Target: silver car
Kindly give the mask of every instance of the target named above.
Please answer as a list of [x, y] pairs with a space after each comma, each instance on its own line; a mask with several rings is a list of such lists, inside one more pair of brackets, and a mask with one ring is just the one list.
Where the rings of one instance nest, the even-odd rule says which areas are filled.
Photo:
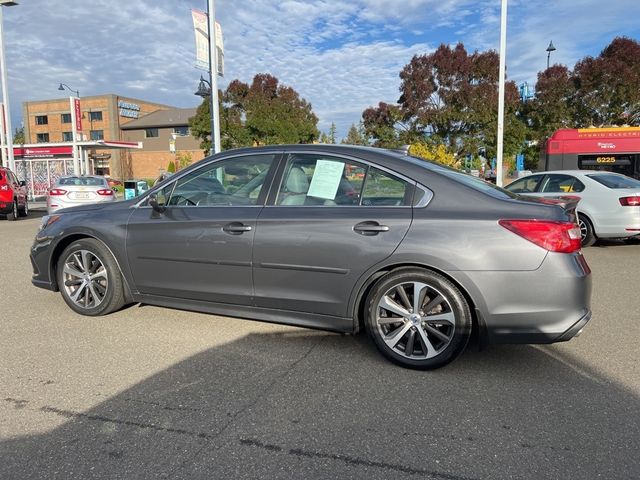
[[71, 207], [80, 205], [107, 202], [112, 202], [116, 200], [115, 192], [110, 188], [106, 179], [101, 176], [62, 176], [56, 182], [47, 195], [47, 210], [49, 214], [63, 208]]
[[522, 177], [505, 187], [509, 191], [522, 195], [545, 197], [575, 197], [580, 199], [577, 210], [583, 246], [590, 246], [599, 238], [632, 238], [640, 235], [640, 181], [623, 175], [606, 171], [580, 170], [565, 170], [563, 171], [543, 172]]

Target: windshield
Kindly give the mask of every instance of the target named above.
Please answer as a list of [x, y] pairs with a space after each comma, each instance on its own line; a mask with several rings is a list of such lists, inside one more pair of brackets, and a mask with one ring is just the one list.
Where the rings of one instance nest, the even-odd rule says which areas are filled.
[[623, 175], [613, 174], [592, 174], [586, 176], [611, 189], [640, 189], [640, 181], [632, 178], [627, 177]]

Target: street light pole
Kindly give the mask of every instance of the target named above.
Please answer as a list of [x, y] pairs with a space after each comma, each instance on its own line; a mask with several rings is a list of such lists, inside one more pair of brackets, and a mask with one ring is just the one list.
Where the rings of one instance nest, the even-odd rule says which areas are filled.
[[548, 52], [547, 61], [547, 69], [549, 69], [550, 65], [550, 58], [551, 52], [555, 51], [556, 49], [551, 40], [550, 43], [546, 50]]
[[8, 163], [9, 169], [15, 172], [15, 162], [13, 148], [13, 136], [11, 118], [11, 107], [10, 109], [7, 81], [7, 74], [5, 58], [5, 49], [2, 6], [14, 6], [19, 4], [17, 2], [9, 0], [2, 0], [0, 3], [0, 59], [1, 79], [3, 95], [3, 99], [5, 116], [2, 123], [4, 123], [3, 128], [6, 128], [6, 143]]
[[499, 85], [497, 141], [496, 170], [496, 186], [503, 187], [503, 152], [504, 130], [504, 103], [505, 97], [506, 47], [507, 8], [507, 0], [502, 0], [501, 15], [500, 46], [499, 73]]
[[211, 101], [211, 114], [212, 130], [211, 134], [212, 146], [210, 154], [221, 152], [220, 138], [219, 115], [218, 93], [217, 80], [217, 51], [216, 44], [215, 11], [215, 0], [208, 0], [208, 4], [209, 44], [209, 61], [210, 81], [211, 93], [210, 97]]
[[72, 124], [73, 160], [74, 174], [78, 175], [82, 174], [82, 155], [81, 150], [78, 145], [78, 141], [83, 139], [78, 139], [78, 131], [77, 126], [80, 121], [77, 117], [77, 115], [81, 115], [80, 107], [76, 112], [76, 102], [79, 103], [80, 95], [79, 90], [74, 90], [66, 84], [60, 82], [58, 90], [62, 91], [67, 90], [75, 94], [75, 97], [70, 97], [70, 109]]

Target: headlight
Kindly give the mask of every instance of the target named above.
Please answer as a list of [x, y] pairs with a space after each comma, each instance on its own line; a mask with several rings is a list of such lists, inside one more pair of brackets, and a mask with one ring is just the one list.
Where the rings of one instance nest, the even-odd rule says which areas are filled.
[[62, 215], [60, 214], [56, 214], [52, 215], [46, 215], [42, 217], [41, 222], [39, 229], [39, 232], [43, 230], [60, 219]]

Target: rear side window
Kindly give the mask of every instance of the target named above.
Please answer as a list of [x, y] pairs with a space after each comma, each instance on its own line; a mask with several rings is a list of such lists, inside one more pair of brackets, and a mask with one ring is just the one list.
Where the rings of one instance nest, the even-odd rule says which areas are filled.
[[584, 185], [575, 177], [568, 175], [548, 175], [540, 191], [543, 193], [567, 193], [582, 192], [584, 189]]
[[371, 166], [366, 177], [364, 189], [362, 196], [362, 205], [367, 206], [399, 206], [406, 205], [405, 197], [407, 193], [408, 185], [407, 183], [384, 172]]
[[590, 178], [607, 187], [611, 189], [636, 189], [640, 188], [640, 181], [622, 175], [610, 174], [602, 174], [598, 175], [586, 175]]

